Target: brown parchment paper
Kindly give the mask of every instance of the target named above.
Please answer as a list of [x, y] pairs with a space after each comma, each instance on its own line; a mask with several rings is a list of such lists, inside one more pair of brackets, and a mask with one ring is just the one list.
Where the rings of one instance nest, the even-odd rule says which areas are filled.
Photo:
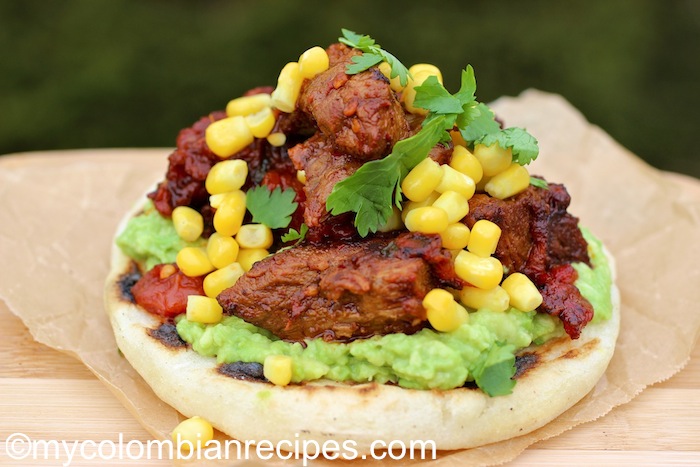
[[[688, 190], [628, 152], [597, 127], [590, 124], [560, 96], [530, 90], [515, 98], [502, 98], [492, 105], [508, 126], [524, 126], [540, 140], [541, 156], [530, 167], [530, 172], [567, 185], [573, 199], [570, 211], [603, 240], [617, 260], [618, 280], [622, 298], [622, 325], [616, 353], [604, 377], [588, 396], [549, 425], [528, 435], [476, 449], [442, 453], [433, 465], [499, 464], [511, 460], [531, 444], [559, 434], [579, 424], [597, 419], [618, 405], [626, 403], [649, 385], [669, 378], [685, 365], [700, 332], [700, 199], [697, 190]], [[159, 400], [118, 352], [102, 302], [102, 292], [114, 230], [125, 211], [160, 179], [166, 170], [168, 149], [59, 151], [49, 155], [24, 154], [0, 157], [0, 297], [14, 314], [19, 316], [37, 341], [75, 356], [94, 372], [155, 437], [165, 438], [178, 421], [178, 414]]]

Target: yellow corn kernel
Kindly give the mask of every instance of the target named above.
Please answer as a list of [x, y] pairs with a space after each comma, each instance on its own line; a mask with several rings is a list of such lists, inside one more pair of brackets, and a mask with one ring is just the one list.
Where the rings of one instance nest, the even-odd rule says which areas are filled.
[[286, 142], [286, 136], [284, 133], [280, 132], [276, 132], [269, 134], [266, 138], [269, 144], [276, 147], [280, 147], [284, 145]]
[[202, 276], [214, 270], [214, 267], [209, 260], [204, 248], [194, 247], [185, 247], [179, 251], [176, 257], [176, 263], [179, 269], [186, 275], [191, 277]]
[[305, 51], [299, 58], [299, 71], [302, 77], [306, 79], [310, 79], [329, 68], [329, 58], [326, 51], [322, 47], [316, 46]]
[[187, 297], [186, 318], [190, 321], [206, 324], [214, 324], [220, 322], [223, 315], [223, 311], [216, 299], [211, 297], [198, 295], [190, 295]]
[[268, 250], [259, 248], [252, 249], [241, 249], [238, 255], [237, 262], [243, 267], [244, 271], [248, 271], [252, 268], [255, 263], [269, 256]]
[[161, 269], [159, 275], [160, 279], [165, 279], [169, 277], [177, 271], [175, 267], [171, 264], [165, 264]]
[[430, 206], [412, 209], [406, 216], [405, 221], [405, 226], [409, 231], [429, 234], [432, 233], [440, 233], [446, 230], [449, 223], [447, 213], [442, 209]]
[[415, 78], [417, 76], [425, 76], [426, 78], [431, 75], [436, 77], [441, 84], [443, 83], [443, 78], [440, 69], [436, 66], [432, 64], [422, 63], [411, 65], [411, 67], [408, 70], [411, 75]]
[[408, 80], [408, 83], [401, 94], [401, 98], [407, 111], [413, 114], [422, 115], [427, 115], [428, 110], [423, 108], [417, 107], [414, 105], [416, 94], [415, 88], [421, 85], [431, 74], [422, 73], [418, 75], [411, 75]]
[[467, 246], [470, 234], [470, 230], [466, 225], [459, 222], [449, 224], [446, 230], [440, 233], [443, 248], [451, 250], [462, 250]]
[[306, 184], [306, 174], [304, 170], [297, 170], [296, 175], [297, 180], [301, 183], [304, 184]]
[[499, 173], [509, 167], [512, 161], [512, 152], [510, 148], [506, 149], [501, 148], [497, 143], [495, 143], [490, 146], [479, 144], [475, 145], [473, 153], [482, 166], [483, 171], [483, 175], [491, 177]]
[[263, 93], [247, 96], [243, 96], [229, 101], [226, 107], [226, 113], [228, 117], [239, 116], [244, 116], [256, 113], [265, 108], [269, 108], [271, 105], [271, 98], [270, 94]]
[[231, 191], [238, 190], [244, 185], [248, 174], [248, 167], [246, 161], [239, 159], [235, 159], [218, 162], [212, 167], [207, 175], [205, 182], [205, 187], [208, 193], [215, 195]]
[[242, 226], [236, 236], [236, 240], [241, 248], [246, 249], [267, 249], [273, 244], [273, 235], [271, 229], [267, 226], [263, 224], [247, 224]]
[[271, 93], [272, 105], [276, 108], [287, 113], [293, 112], [296, 107], [296, 102], [298, 98], [303, 80], [304, 79], [300, 71], [299, 62], [289, 62], [284, 66], [279, 75], [276, 89]]
[[380, 71], [390, 82], [390, 87], [393, 91], [398, 92], [404, 89], [400, 82], [400, 78], [398, 75], [392, 78], [391, 75], [391, 66], [386, 62], [381, 62], [378, 67]]
[[485, 257], [491, 256], [496, 250], [501, 234], [501, 230], [499, 226], [489, 220], [481, 219], [474, 223], [472, 227], [469, 242], [467, 248], [470, 252], [478, 256]]
[[246, 210], [246, 194], [240, 190], [236, 190], [226, 193], [221, 200], [217, 209], [214, 215], [213, 222], [214, 227], [217, 232], [224, 236], [234, 236], [240, 229]]
[[194, 416], [179, 423], [171, 433], [172, 440], [175, 446], [179, 450], [200, 450], [206, 446], [208, 442], [213, 439], [214, 433], [212, 425], [206, 420], [198, 416]]
[[438, 288], [434, 288], [427, 293], [423, 299], [422, 302], [423, 307], [427, 309], [432, 308], [438, 308], [447, 309], [451, 308], [454, 301], [454, 296], [447, 290]]
[[512, 163], [510, 167], [491, 178], [484, 188], [488, 194], [495, 198], [504, 199], [517, 194], [527, 189], [530, 183], [530, 175], [526, 168], [517, 163]]
[[462, 194], [455, 191], [450, 191], [448, 190], [441, 194], [439, 198], [431, 206], [443, 209], [448, 214], [448, 222], [451, 224], [459, 221], [467, 215], [469, 211], [469, 207], [468, 200]]
[[177, 206], [172, 213], [172, 221], [175, 229], [179, 237], [188, 242], [192, 242], [198, 239], [201, 235], [203, 231], [203, 217], [199, 212], [187, 206]]
[[429, 158], [426, 158], [414, 167], [406, 176], [402, 182], [401, 187], [403, 193], [409, 200], [419, 202], [424, 200], [432, 193], [442, 180], [443, 174], [440, 164]]
[[239, 245], [233, 237], [221, 235], [220, 233], [216, 232], [208, 238], [206, 250], [208, 257], [214, 267], [218, 269], [225, 267], [236, 261], [239, 250]]
[[222, 158], [228, 157], [238, 152], [250, 144], [254, 141], [254, 137], [245, 121], [244, 117], [240, 116], [234, 116], [215, 121], [208, 126], [205, 133], [205, 140], [207, 145], [213, 153]]
[[404, 204], [401, 214], [401, 218], [404, 223], [406, 218], [406, 217], [410, 211], [416, 208], [422, 207], [431, 206], [434, 201], [440, 196], [440, 193], [432, 192], [425, 200], [418, 202], [410, 201]]
[[510, 305], [519, 310], [526, 312], [532, 311], [541, 305], [543, 299], [541, 294], [537, 288], [527, 276], [521, 273], [511, 273], [503, 282], [502, 287], [510, 297]]
[[393, 206], [392, 213], [384, 225], [380, 226], [377, 230], [380, 232], [388, 232], [401, 229], [404, 225], [402, 220], [401, 211], [395, 206]]
[[[503, 276], [503, 268], [499, 260], [493, 257], [481, 257], [463, 249], [458, 254], [454, 261], [455, 271], [459, 277], [474, 286], [483, 289], [490, 289], [496, 287], [500, 282]], [[472, 236], [474, 234], [472, 229]]]
[[466, 147], [459, 145], [455, 145], [449, 165], [458, 171], [468, 176], [477, 184], [483, 177], [483, 169], [480, 162], [476, 158]]
[[464, 286], [459, 293], [459, 298], [462, 304], [470, 308], [477, 310], [484, 309], [488, 309], [492, 311], [501, 312], [508, 309], [510, 299], [508, 294], [500, 285], [490, 289], [481, 289], [476, 287]]
[[464, 323], [468, 321], [468, 314], [464, 308], [455, 301], [453, 295], [449, 292], [443, 289], [432, 289], [427, 293], [422, 302], [423, 306], [426, 310], [427, 319], [434, 329], [441, 332], [450, 332], [455, 330]]
[[455, 191], [463, 195], [468, 201], [474, 195], [475, 189], [475, 183], [470, 177], [456, 170], [448, 165], [440, 165], [443, 175], [440, 183], [434, 190], [440, 193], [444, 193], [447, 191]]
[[279, 386], [286, 386], [291, 382], [292, 376], [293, 362], [291, 357], [283, 355], [270, 355], [265, 358], [263, 365], [263, 372], [266, 379], [272, 383]]
[[234, 262], [222, 268], [210, 273], [204, 278], [203, 285], [204, 291], [207, 297], [215, 298], [224, 290], [233, 286], [236, 282], [245, 272], [239, 263]]
[[275, 126], [276, 120], [273, 112], [270, 107], [266, 107], [258, 112], [245, 116], [245, 120], [251, 132], [255, 138], [266, 138]]

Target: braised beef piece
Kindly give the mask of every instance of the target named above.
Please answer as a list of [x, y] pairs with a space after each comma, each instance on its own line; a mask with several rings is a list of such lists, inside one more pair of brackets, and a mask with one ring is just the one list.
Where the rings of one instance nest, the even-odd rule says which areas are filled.
[[578, 228], [578, 219], [567, 212], [570, 201], [570, 196], [563, 185], [549, 184], [547, 190], [530, 186], [524, 192], [505, 200], [499, 200], [484, 194], [475, 194], [469, 202], [470, 210], [464, 222], [471, 228], [477, 220], [487, 219], [500, 226], [502, 233], [495, 255], [509, 272], [521, 272], [530, 277], [543, 295], [543, 303], [538, 310], [560, 317], [567, 333], [573, 338], [578, 338], [583, 327], [593, 318], [593, 310], [590, 304], [573, 285], [575, 272], [569, 263], [580, 262], [590, 264], [586, 242]]
[[305, 170], [306, 183], [304, 187], [304, 192], [306, 196], [306, 206], [304, 217], [306, 223], [311, 229], [319, 226], [330, 217], [326, 209], [326, 200], [336, 183], [350, 176], [362, 165], [362, 161], [346, 154], [336, 153], [332, 144], [327, 137], [319, 133], [315, 135], [303, 143], [289, 149], [289, 156], [297, 170]]
[[312, 116], [321, 132], [325, 134], [335, 145], [339, 153], [351, 155], [363, 160], [378, 159], [388, 154], [395, 142], [408, 136], [410, 130], [404, 111], [395, 94], [390, 88], [388, 79], [375, 67], [354, 75], [345, 74], [345, 68], [354, 53], [346, 53], [338, 62], [308, 82], [302, 90], [298, 102], [299, 108]]
[[[225, 112], [217, 111], [203, 117], [188, 128], [181, 130], [176, 141], [176, 149], [169, 155], [169, 164], [165, 178], [149, 196], [153, 201], [157, 210], [164, 216], [170, 216], [174, 207], [186, 205], [201, 211], [205, 217], [210, 218], [209, 196], [204, 185], [207, 175], [212, 166], [222, 160], [209, 149], [205, 140], [206, 128], [213, 122], [226, 117]], [[248, 164], [249, 176], [244, 189], [261, 184], [267, 173], [273, 171], [283, 178], [291, 180], [296, 178], [296, 171], [287, 154], [287, 147], [304, 137], [291, 135], [288, 145], [278, 147], [272, 146], [264, 139], [258, 139], [232, 157], [245, 160]], [[279, 114], [277, 125], [288, 129], [294, 128], [300, 132], [310, 132], [310, 122], [301, 115]], [[271, 87], [257, 87], [244, 94], [251, 95], [263, 92], [273, 92]], [[301, 187], [299, 183], [295, 188], [301, 194]]]
[[233, 314], [251, 323], [266, 329], [282, 339], [294, 341], [317, 337], [327, 340], [346, 341], [357, 338], [394, 333], [414, 333], [425, 325], [426, 315], [421, 302], [426, 293], [434, 287], [460, 284], [451, 266], [450, 253], [442, 249], [440, 236], [405, 232], [397, 237], [376, 237], [358, 242], [346, 243], [342, 242], [323, 246], [308, 244], [280, 252], [257, 263], [230, 288], [220, 294], [218, 300], [227, 314]]

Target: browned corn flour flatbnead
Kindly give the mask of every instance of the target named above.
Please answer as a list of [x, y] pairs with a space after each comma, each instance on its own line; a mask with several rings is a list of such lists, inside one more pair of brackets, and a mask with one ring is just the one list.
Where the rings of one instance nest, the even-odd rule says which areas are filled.
[[[142, 276], [131, 290], [136, 303], [150, 312], [176, 322], [181, 337], [196, 350], [228, 364], [223, 374], [238, 374], [244, 365], [264, 366], [266, 379], [279, 386], [323, 377], [337, 380], [395, 382], [406, 387], [447, 389], [473, 381], [492, 395], [509, 393], [517, 350], [564, 333], [575, 340], [594, 316], [593, 306], [576, 286], [579, 275], [573, 264], [594, 265], [577, 219], [566, 211], [571, 200], [565, 186], [533, 180], [524, 166], [537, 156], [537, 142], [522, 129], [505, 128], [485, 105], [477, 102], [472, 68], [463, 70], [460, 90], [452, 95], [443, 88], [440, 70], [424, 63], [408, 68], [405, 83], [398, 62], [372, 58], [372, 48], [334, 44], [325, 49], [313, 48], [283, 68], [276, 88], [258, 87], [180, 132], [164, 179], [157, 187], [141, 217], [173, 219], [155, 235], [166, 239], [165, 229], [175, 229], [181, 246], [165, 245], [154, 258], [131, 247], [150, 235], [130, 224], [117, 242], [141, 267]], [[477, 350], [450, 379], [414, 375], [381, 366], [397, 356], [383, 358], [382, 352], [403, 352], [405, 337], [438, 353], [442, 341], [452, 347], [462, 338]], [[239, 332], [271, 350], [229, 354], [226, 341], [237, 342]], [[337, 361], [322, 354], [320, 343], [337, 346]], [[206, 350], [203, 341], [221, 341], [221, 350]], [[344, 360], [356, 362], [353, 375], [342, 369]], [[297, 368], [300, 361], [307, 362], [313, 370]], [[359, 38], [345, 35], [346, 44]], [[502, 328], [490, 334], [489, 325]]]

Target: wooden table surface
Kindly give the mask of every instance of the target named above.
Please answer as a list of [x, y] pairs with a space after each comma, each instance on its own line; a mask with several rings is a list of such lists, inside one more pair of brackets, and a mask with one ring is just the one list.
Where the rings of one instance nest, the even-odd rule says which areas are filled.
[[[151, 437], [113, 395], [85, 366], [67, 355], [36, 342], [19, 319], [0, 300], [0, 439], [0, 465], [66, 465], [67, 458], [11, 460], [8, 456], [8, 437], [14, 433], [21, 433], [33, 440], [58, 441], [109, 440], [117, 442], [121, 436], [125, 443], [131, 440], [149, 441]], [[557, 437], [533, 445], [509, 465], [517, 466], [566, 465], [700, 465], [700, 346], [696, 345], [688, 365], [669, 380], [649, 387], [628, 404], [619, 407], [597, 421], [582, 425]], [[118, 462], [125, 465], [170, 465], [166, 460], [125, 460]], [[69, 465], [96, 465], [98, 461], [75, 456]], [[105, 464], [114, 465], [118, 463], [112, 461]], [[88, 454], [96, 454], [93, 448]]]

